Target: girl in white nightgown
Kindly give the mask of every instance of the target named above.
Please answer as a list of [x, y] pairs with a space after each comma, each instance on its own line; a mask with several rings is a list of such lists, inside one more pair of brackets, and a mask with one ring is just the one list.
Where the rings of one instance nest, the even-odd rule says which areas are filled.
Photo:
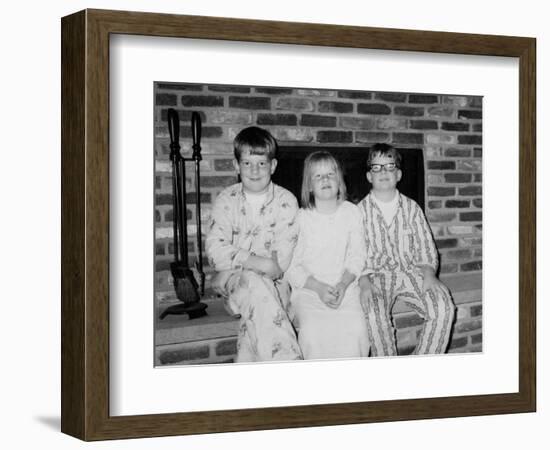
[[360, 302], [357, 281], [365, 265], [366, 255], [362, 219], [359, 208], [345, 200], [346, 190], [341, 168], [336, 159], [329, 152], [321, 151], [310, 154], [305, 160], [302, 190], [302, 207], [298, 216], [300, 231], [292, 261], [286, 276], [292, 287], [291, 308], [298, 331], [298, 341], [305, 359], [344, 358], [368, 356], [369, 346], [366, 322]]

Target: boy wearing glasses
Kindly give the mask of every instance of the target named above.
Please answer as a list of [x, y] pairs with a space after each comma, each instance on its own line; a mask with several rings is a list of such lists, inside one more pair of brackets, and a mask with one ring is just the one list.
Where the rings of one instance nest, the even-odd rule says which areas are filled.
[[455, 312], [455, 307], [447, 288], [437, 277], [438, 255], [430, 228], [422, 211], [416, 202], [397, 191], [397, 184], [401, 178], [401, 156], [395, 148], [387, 144], [374, 144], [369, 151], [366, 177], [372, 185], [371, 191], [358, 205], [362, 213], [366, 232], [367, 260], [365, 271], [359, 281], [361, 303], [367, 319], [373, 356], [384, 356], [397, 355], [394, 329], [392, 324], [391, 311], [396, 299], [400, 298], [424, 319], [424, 324], [418, 339], [414, 354], [444, 353], [447, 348]]
[[269, 132], [259, 127], [249, 127], [242, 130], [234, 140], [234, 166], [241, 179], [240, 183], [230, 186], [219, 194], [212, 209], [211, 220], [206, 239], [206, 251], [210, 264], [217, 271], [211, 282], [214, 290], [225, 298], [225, 306], [232, 314], [240, 315], [236, 362], [303, 359], [295, 333], [285, 309], [288, 304], [289, 285], [281, 279], [284, 271], [288, 268], [297, 239], [298, 230], [295, 218], [298, 208], [297, 200], [289, 191], [271, 182], [271, 177], [277, 166], [276, 153], [278, 144]]

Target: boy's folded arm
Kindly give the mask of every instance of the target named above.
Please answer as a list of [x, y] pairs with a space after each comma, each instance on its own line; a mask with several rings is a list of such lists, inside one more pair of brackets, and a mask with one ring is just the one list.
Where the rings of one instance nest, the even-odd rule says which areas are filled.
[[281, 205], [274, 229], [274, 235], [271, 250], [277, 253], [278, 264], [284, 273], [290, 265], [297, 239], [299, 227], [297, 214], [298, 212], [298, 205], [296, 200], [292, 194], [286, 194], [281, 200]]
[[273, 258], [265, 257], [251, 254], [243, 263], [242, 268], [246, 270], [250, 270], [273, 279], [277, 279], [281, 277], [282, 273], [277, 261]]
[[246, 260], [249, 258], [250, 254], [247, 250], [241, 249], [231, 244], [230, 241], [216, 238], [210, 239], [207, 238], [206, 243], [206, 252], [209, 258], [211, 264], [216, 271], [221, 271], [225, 270], [238, 269], [242, 268]]
[[[419, 249], [416, 256], [416, 260], [415, 265], [419, 270], [424, 271], [426, 270], [435, 273], [437, 270], [439, 265], [438, 262], [438, 258], [437, 251], [434, 250], [433, 252], [429, 251], [427, 252]], [[434, 247], [435, 250], [435, 244]]]
[[305, 248], [305, 242], [304, 237], [300, 234], [298, 234], [296, 243], [288, 269], [285, 273], [285, 277], [293, 288], [297, 289], [305, 287], [306, 284], [311, 274], [305, 267], [303, 259]]
[[241, 268], [250, 255], [250, 252], [232, 244], [233, 228], [230, 218], [230, 211], [225, 208], [223, 199], [217, 199], [212, 211], [211, 220], [205, 243], [205, 249], [210, 262], [216, 271], [228, 270]]
[[367, 220], [366, 211], [362, 202], [359, 208], [361, 219], [361, 227], [363, 235], [362, 243], [364, 247], [365, 251], [365, 258], [363, 262], [363, 266], [361, 272], [358, 276], [359, 280], [367, 276], [376, 272], [375, 265], [375, 256], [374, 247], [370, 241], [368, 233], [365, 225]]
[[423, 212], [416, 203], [414, 205], [415, 209], [413, 212], [413, 226], [419, 239], [416, 246], [415, 258], [416, 267], [421, 269], [425, 267], [431, 268], [435, 273], [439, 265], [439, 260], [437, 251], [431, 230]]

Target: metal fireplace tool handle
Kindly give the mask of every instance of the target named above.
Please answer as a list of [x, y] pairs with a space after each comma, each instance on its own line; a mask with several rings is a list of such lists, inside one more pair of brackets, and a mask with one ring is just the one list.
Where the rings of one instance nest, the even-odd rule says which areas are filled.
[[196, 216], [197, 238], [198, 258], [196, 261], [195, 265], [200, 277], [200, 293], [203, 297], [205, 286], [205, 275], [203, 269], [202, 240], [201, 213], [200, 172], [200, 163], [202, 159], [200, 142], [201, 140], [201, 120], [199, 112], [194, 111], [192, 114], [192, 128], [193, 150], [192, 159], [195, 163], [196, 202]]

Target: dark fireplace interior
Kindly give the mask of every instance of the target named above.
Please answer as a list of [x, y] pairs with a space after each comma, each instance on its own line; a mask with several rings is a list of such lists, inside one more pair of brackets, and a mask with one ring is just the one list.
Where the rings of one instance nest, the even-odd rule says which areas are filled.
[[[366, 148], [342, 147], [322, 147], [322, 149], [328, 151], [338, 159], [342, 166], [348, 194], [348, 200], [356, 204], [369, 193], [371, 187], [366, 178], [366, 164], [367, 152]], [[280, 146], [278, 152], [278, 165], [273, 177], [273, 181], [289, 190], [300, 200], [302, 179], [303, 163], [308, 154], [321, 148], [317, 147], [293, 146]], [[415, 200], [424, 211], [425, 203], [425, 190], [423, 153], [421, 149], [399, 148], [402, 158], [402, 178], [398, 185], [400, 192]]]

